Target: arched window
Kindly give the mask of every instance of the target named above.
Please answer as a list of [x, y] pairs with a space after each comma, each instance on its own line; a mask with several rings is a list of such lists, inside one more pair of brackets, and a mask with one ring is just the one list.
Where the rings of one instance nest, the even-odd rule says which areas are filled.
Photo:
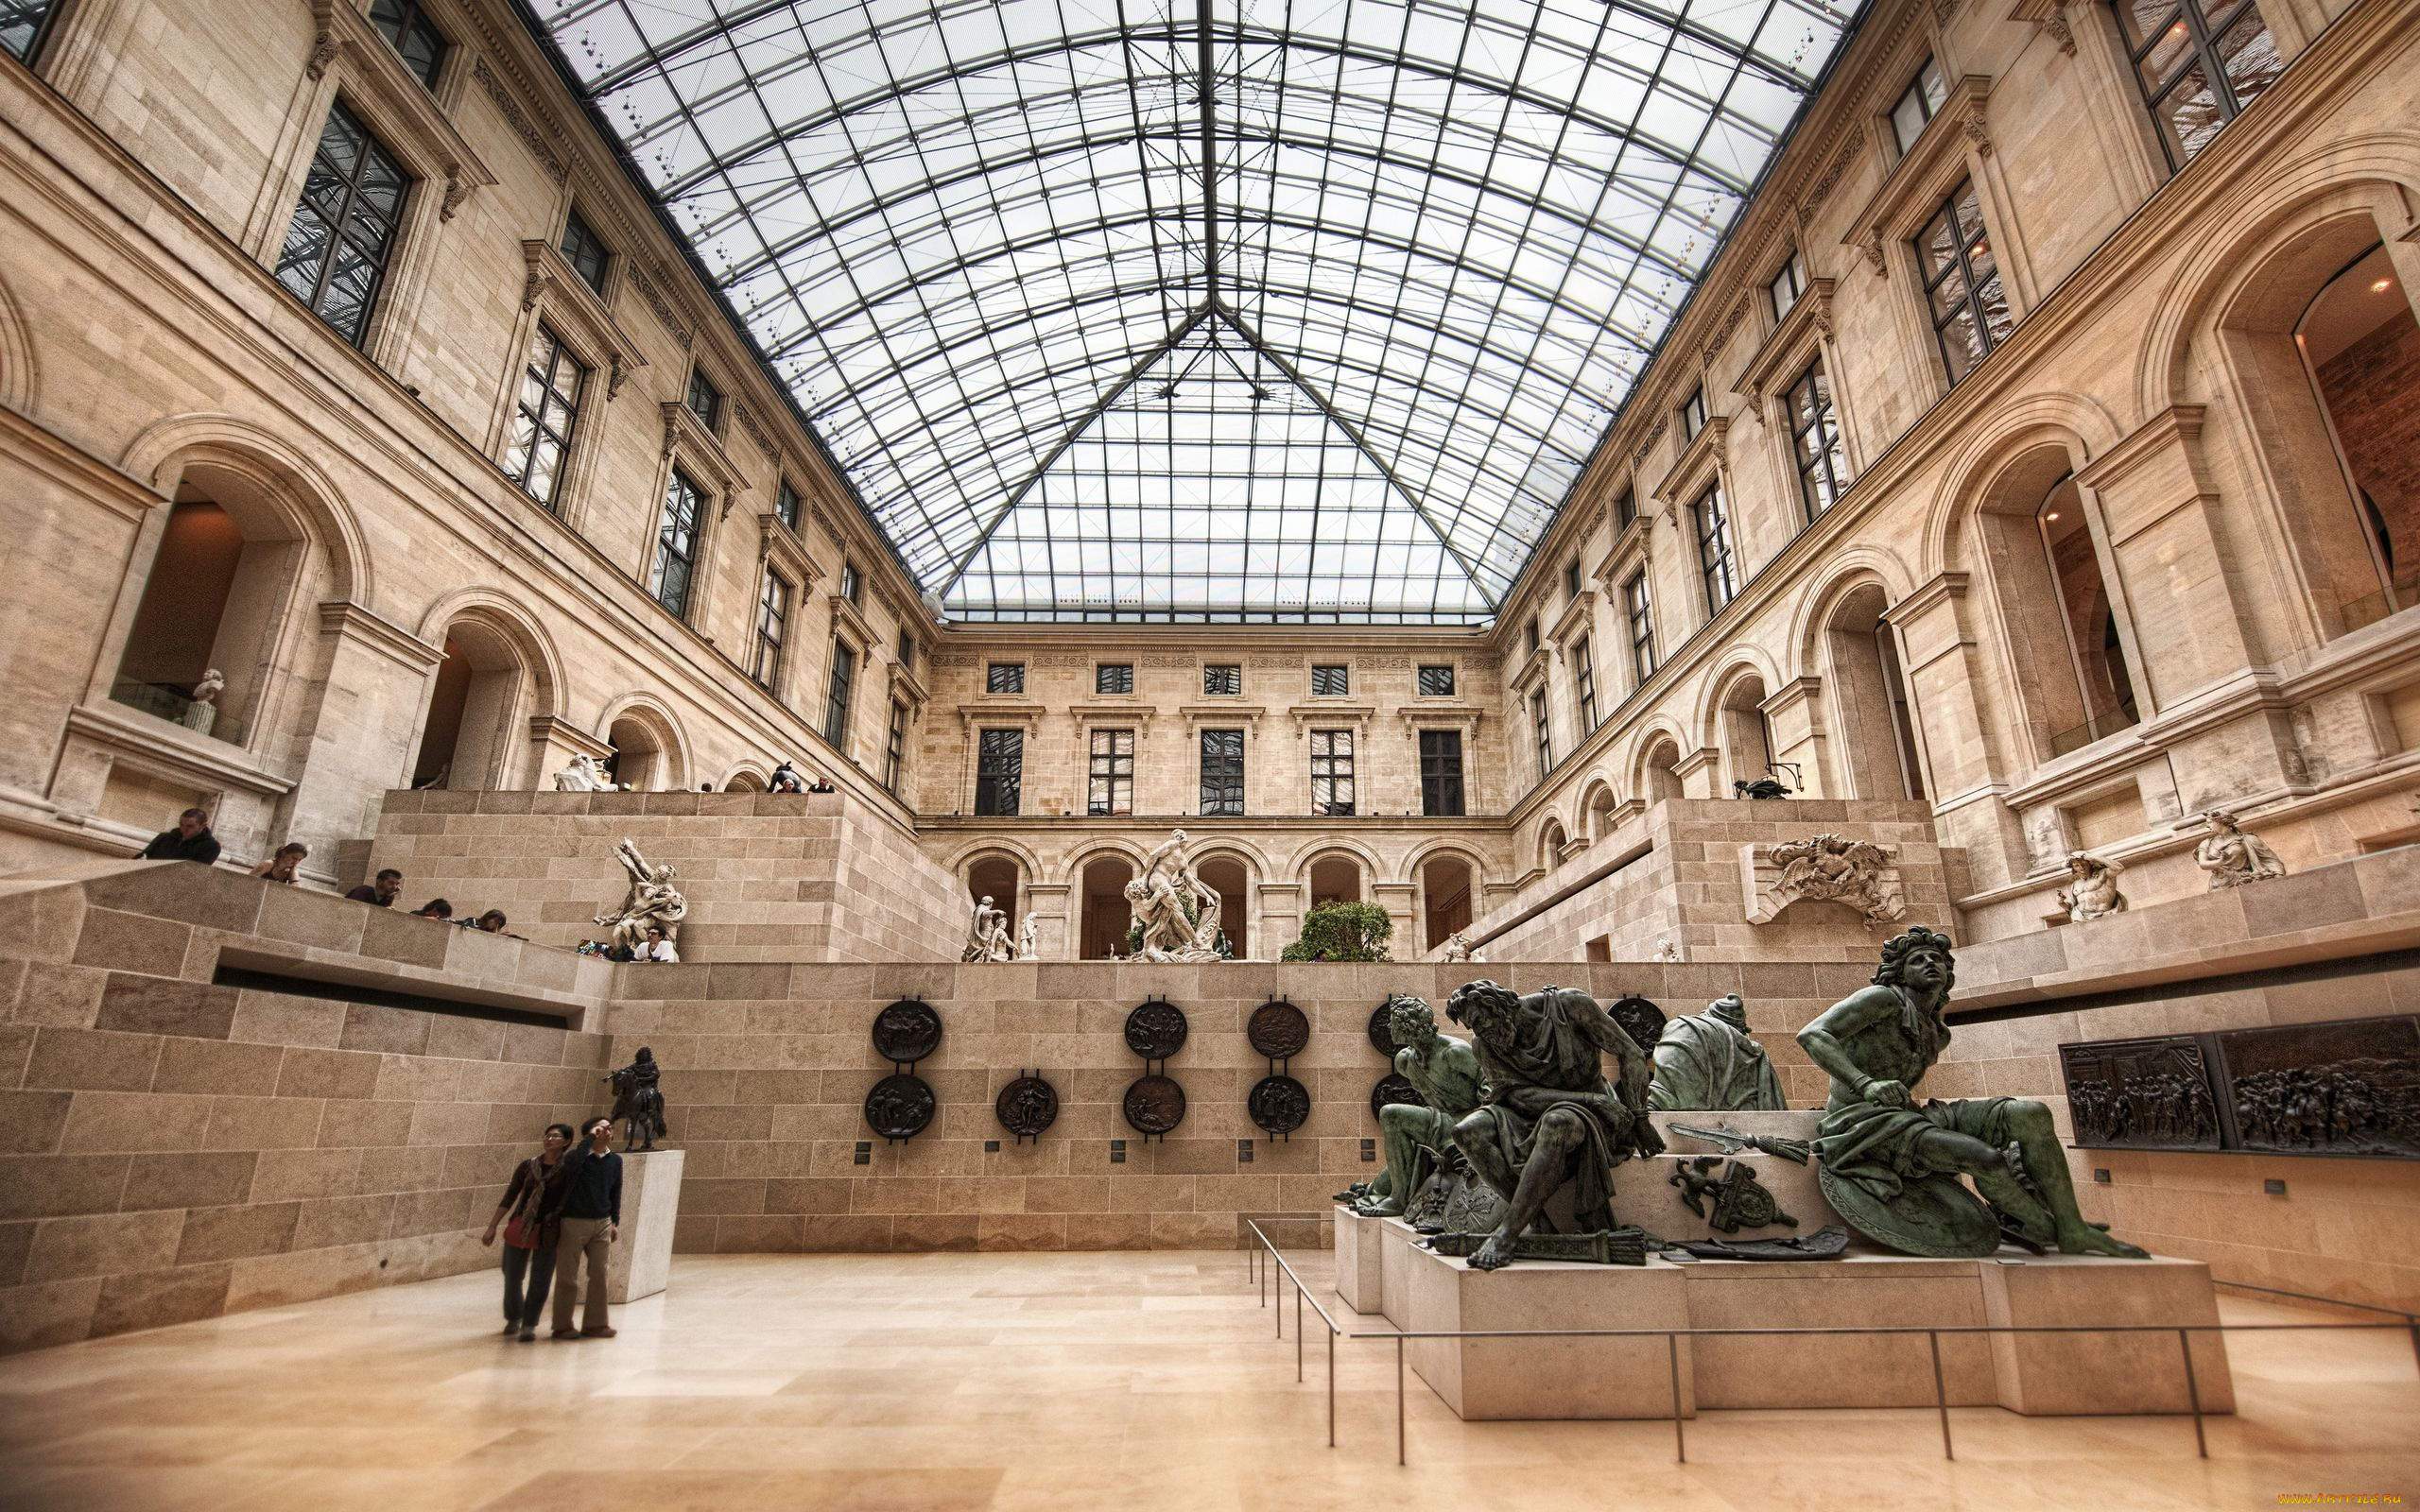
[[1683, 782], [1676, 769], [1679, 758], [1678, 747], [1670, 740], [1659, 740], [1649, 751], [1644, 764], [1647, 796], [1651, 803], [1681, 799], [1684, 795]]
[[2379, 588], [2343, 605], [2345, 629], [2357, 628], [2420, 601], [2420, 321], [2383, 245], [2373, 248], [2328, 282], [2311, 301], [2295, 327], [2295, 338], [2327, 427]]
[[1567, 844], [1567, 834], [1559, 820], [1549, 819], [1540, 833], [1537, 864], [1543, 869], [1550, 870], [1561, 863], [1561, 853]]
[[1468, 864], [1458, 856], [1434, 856], [1423, 865], [1420, 875], [1425, 915], [1425, 949], [1435, 950], [1456, 932], [1468, 927], [1473, 919], [1472, 874]]
[[1828, 686], [1836, 709], [1840, 763], [1846, 796], [1861, 799], [1922, 799], [1926, 793], [1910, 707], [1893, 629], [1881, 617], [1887, 606], [1881, 585], [1867, 583], [1844, 595], [1824, 627]]
[[684, 784], [683, 755], [669, 727], [650, 711], [631, 709], [613, 720], [606, 736], [613, 750], [606, 763], [610, 779], [635, 791], [677, 790]]
[[206, 472], [196, 469], [179, 489], [164, 526], [112, 689], [112, 698], [233, 744], [245, 745], [285, 605], [306, 544], [282, 511], [247, 497], [241, 488], [216, 489]]
[[1752, 674], [1740, 677], [1729, 685], [1721, 701], [1720, 730], [1723, 751], [1730, 769], [1731, 780], [1753, 782], [1769, 775], [1774, 756], [1769, 720], [1761, 705], [1769, 695], [1761, 679]]
[[2036, 512], [2036, 523], [2063, 628], [2069, 668], [2081, 700], [2083, 724], [2052, 737], [2053, 756], [2137, 723], [2138, 713], [2133, 685], [2093, 534], [2085, 519], [2079, 490], [2070, 476], [2054, 486]]

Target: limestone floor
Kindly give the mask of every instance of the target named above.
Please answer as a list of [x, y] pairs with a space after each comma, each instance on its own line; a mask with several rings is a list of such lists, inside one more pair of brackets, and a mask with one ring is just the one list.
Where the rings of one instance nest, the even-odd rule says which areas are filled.
[[[0, 1508], [510, 1508], [512, 1512], [1007, 1507], [1270, 1508], [1402, 1505], [1463, 1509], [1624, 1505], [1720, 1508], [2256, 1507], [2298, 1492], [2420, 1494], [2420, 1392], [2411, 1343], [2404, 1333], [2238, 1335], [2232, 1349], [2242, 1414], [2210, 1420], [2212, 1460], [2197, 1461], [2186, 1418], [2030, 1420], [1987, 1408], [1954, 1413], [1960, 1461], [1945, 1464], [1930, 1412], [1715, 1413], [1691, 1423], [1684, 1466], [1666, 1423], [1461, 1424], [1410, 1379], [1411, 1470], [1394, 1465], [1394, 1347], [1370, 1339], [1340, 1345], [1340, 1447], [1325, 1447], [1322, 1333], [1298, 1386], [1290, 1302], [1282, 1344], [1232, 1252], [681, 1257], [668, 1293], [618, 1311], [615, 1341], [520, 1345], [495, 1337], [493, 1276], [455, 1278], [0, 1359]], [[2306, 1316], [2228, 1300], [2229, 1322]], [[1307, 1275], [1323, 1278], [1327, 1256], [1299, 1256]]]

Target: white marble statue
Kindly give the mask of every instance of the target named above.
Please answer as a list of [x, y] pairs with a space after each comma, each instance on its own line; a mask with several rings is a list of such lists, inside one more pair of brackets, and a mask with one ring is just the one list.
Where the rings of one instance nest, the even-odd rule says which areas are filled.
[[1039, 959], [1038, 945], [1038, 920], [1029, 913], [1019, 929], [1015, 958], [1020, 961], [1030, 961]]
[[199, 733], [207, 734], [213, 730], [217, 713], [216, 700], [225, 687], [225, 678], [217, 668], [209, 668], [191, 693], [191, 701], [182, 717], [183, 725]]
[[631, 840], [623, 838], [614, 853], [632, 880], [619, 911], [594, 916], [593, 923], [607, 928], [609, 943], [627, 946], [634, 952], [646, 945], [648, 929], [661, 929], [667, 942], [675, 941], [679, 923], [685, 918], [687, 903], [683, 894], [670, 885], [676, 872], [670, 865], [648, 867]]
[[1663, 963], [1682, 963], [1685, 958], [1680, 944], [1668, 937], [1658, 937], [1651, 959]]
[[2217, 890], [2285, 875], [2285, 868], [2275, 854], [2263, 841], [2243, 832], [2234, 816], [2223, 810], [2211, 810], [2204, 816], [2213, 831], [2196, 846], [2195, 863], [2210, 876], [2209, 888]]
[[2099, 860], [2079, 850], [2069, 851], [2066, 863], [2071, 882], [2056, 893], [2071, 922], [2083, 922], [2126, 910], [2129, 903], [2117, 885], [2117, 876], [2124, 869], [2120, 864]]
[[553, 776], [556, 791], [570, 792], [610, 791], [611, 785], [605, 779], [601, 768], [596, 759], [584, 753], [574, 755], [566, 767]]
[[[1195, 875], [1186, 852], [1187, 837], [1182, 828], [1147, 856], [1141, 875], [1124, 888], [1135, 923], [1141, 927], [1141, 946], [1133, 958], [1141, 961], [1193, 964], [1221, 959], [1217, 947], [1221, 917], [1222, 897]], [[1194, 905], [1189, 917], [1185, 902]]]
[[1462, 931], [1457, 930], [1451, 934], [1442, 947], [1441, 960], [1446, 963], [1478, 963], [1483, 959], [1470, 943]]
[[961, 961], [968, 963], [1004, 962], [1015, 959], [1015, 952], [1009, 936], [1006, 913], [995, 906], [992, 896], [984, 894], [977, 903], [970, 921], [968, 939], [961, 953]]

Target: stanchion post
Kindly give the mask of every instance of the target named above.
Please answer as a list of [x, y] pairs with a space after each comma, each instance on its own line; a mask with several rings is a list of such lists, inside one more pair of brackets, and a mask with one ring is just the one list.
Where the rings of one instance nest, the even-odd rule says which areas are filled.
[[1304, 1291], [1300, 1279], [1295, 1277], [1295, 1287], [1297, 1294], [1297, 1315], [1298, 1370], [1297, 1377], [1299, 1384], [1304, 1379], [1305, 1356], [1305, 1343], [1303, 1312]]
[[1398, 1465], [1403, 1466], [1408, 1463], [1406, 1455], [1406, 1417], [1404, 1364], [1404, 1341], [1399, 1333], [1395, 1341], [1396, 1364], [1396, 1389], [1398, 1412]]
[[1677, 1335], [1668, 1331], [1667, 1335], [1671, 1391], [1672, 1418], [1675, 1435], [1676, 1462], [1685, 1463], [1685, 1447], [1682, 1417], [1682, 1399], [1677, 1359]]
[[1936, 1400], [1945, 1460], [1954, 1460], [1950, 1425], [1946, 1410], [1945, 1380], [1939, 1347], [1938, 1331], [1927, 1330], [1927, 1338], [1930, 1349], [1932, 1371], [1936, 1391]]
[[1332, 1449], [1336, 1445], [1336, 1330], [1331, 1326], [1327, 1337], [1327, 1393], [1328, 1444]]
[[2188, 1332], [2179, 1328], [2178, 1332], [2184, 1364], [2186, 1381], [2196, 1435], [2199, 1458], [2209, 1458]]

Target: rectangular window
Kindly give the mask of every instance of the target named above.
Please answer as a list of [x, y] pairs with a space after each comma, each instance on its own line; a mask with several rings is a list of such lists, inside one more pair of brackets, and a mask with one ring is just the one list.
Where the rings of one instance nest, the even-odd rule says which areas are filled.
[[372, 306], [393, 244], [411, 180], [341, 102], [332, 107], [275, 269], [275, 277], [349, 342], [359, 345], [366, 335]]
[[1532, 695], [1530, 699], [1534, 734], [1534, 745], [1538, 774], [1541, 781], [1551, 771], [1554, 765], [1547, 697], [1544, 691]]
[[1343, 696], [1349, 695], [1349, 668], [1343, 665], [1314, 665], [1311, 669], [1311, 694], [1315, 696]]
[[1955, 386], [2004, 339], [2014, 323], [1971, 181], [1962, 181], [1947, 197], [1916, 243], [1937, 342], [1950, 384]]
[[1580, 560], [1575, 558], [1568, 561], [1564, 570], [1564, 583], [1566, 600], [1576, 600], [1582, 593], [1582, 573]]
[[537, 328], [516, 404], [515, 416], [503, 462], [505, 472], [537, 502], [554, 508], [588, 371], [571, 354], [553, 332], [542, 324]]
[[714, 431], [718, 423], [724, 395], [705, 375], [701, 369], [693, 367], [685, 398], [686, 406], [706, 429]]
[[1694, 439], [1705, 426], [1707, 417], [1703, 389], [1702, 386], [1690, 393], [1681, 405], [1679, 412], [1684, 445]]
[[1022, 695], [1025, 690], [1025, 666], [1021, 663], [994, 663], [987, 664], [986, 694]]
[[1422, 730], [1418, 735], [1424, 815], [1427, 816], [1461, 816], [1465, 814], [1462, 765], [1461, 735], [1459, 730]]
[[839, 581], [839, 593], [853, 606], [862, 607], [863, 577], [861, 573], [853, 562], [844, 560]]
[[603, 243], [575, 208], [568, 215], [559, 249], [577, 274], [593, 289], [601, 293], [608, 255]]
[[891, 703], [886, 744], [886, 756], [884, 784], [887, 790], [897, 796], [904, 777], [905, 740], [908, 710], [904, 702], [894, 699]]
[[799, 495], [785, 479], [777, 487], [775, 505], [776, 517], [784, 525], [795, 532], [798, 528], [801, 510]]
[[1097, 663], [1096, 691], [1098, 695], [1131, 695], [1133, 691], [1133, 669], [1132, 663]]
[[1020, 811], [1023, 730], [988, 729], [979, 730], [975, 807], [977, 816], [1016, 816]]
[[1625, 615], [1632, 652], [1634, 684], [1643, 684], [1651, 678], [1656, 668], [1656, 657], [1651, 602], [1646, 571], [1643, 567], [1625, 581], [1622, 591]]
[[[447, 44], [444, 37], [414, 0], [372, 0], [369, 16], [372, 24], [388, 40], [412, 75], [433, 91]], [[11, 8], [0, 0], [0, 14]]]
[[55, 0], [0, 0], [0, 49], [29, 64], [42, 41], [48, 22], [59, 8]]
[[1599, 723], [1590, 641], [1583, 636], [1573, 647], [1573, 658], [1576, 694], [1582, 734], [1592, 732]]
[[903, 629], [900, 633], [896, 648], [897, 661], [903, 669], [912, 674], [915, 668], [918, 647], [916, 640], [911, 632]]
[[1330, 816], [1352, 816], [1355, 813], [1353, 732], [1349, 730], [1314, 730], [1310, 732], [1311, 791], [1312, 814]]
[[1807, 519], [1813, 521], [1833, 506], [1843, 484], [1845, 466], [1841, 438], [1827, 375], [1819, 357], [1789, 389], [1787, 399], [1791, 423], [1792, 447]]
[[675, 467], [669, 477], [659, 531], [659, 545], [648, 588], [658, 602], [677, 616], [685, 617], [689, 602], [692, 572], [696, 554], [696, 533], [704, 505], [704, 494], [687, 475]]
[[856, 651], [846, 643], [836, 639], [834, 643], [826, 708], [822, 727], [823, 737], [836, 747], [845, 751], [849, 708], [856, 662]]
[[2257, 6], [2246, 0], [2221, 0], [2206, 8], [2198, 0], [2118, 0], [2117, 8], [2140, 88], [2156, 122], [2172, 167], [2182, 167], [2226, 124], [2275, 81], [2285, 65]]
[[1132, 730], [1096, 730], [1091, 732], [1087, 814], [1092, 816], [1128, 816], [1132, 812], [1135, 734]]
[[1890, 118], [1895, 141], [1902, 157], [1910, 150], [1946, 98], [1945, 85], [1935, 60], [1927, 56], [1915, 77], [1892, 110]]
[[1536, 616], [1531, 616], [1525, 625], [1525, 634], [1526, 649], [1533, 654], [1540, 648], [1541, 643], [1540, 626]]
[[751, 679], [769, 693], [779, 693], [782, 648], [785, 643], [792, 593], [791, 585], [776, 572], [768, 567], [760, 593], [755, 639], [750, 670]]
[[1737, 563], [1731, 524], [1719, 483], [1709, 488], [1693, 507], [1709, 617], [1720, 611], [1736, 595], [1737, 585]]
[[1241, 816], [1244, 813], [1244, 732], [1239, 730], [1204, 730], [1201, 735], [1201, 814], [1206, 816]]
[[1614, 507], [1615, 529], [1617, 533], [1625, 529], [1637, 520], [1637, 512], [1634, 489], [1626, 488], [1616, 498]]
[[1202, 693], [1206, 696], [1241, 696], [1241, 668], [1239, 664], [1218, 664], [1204, 666]]
[[1806, 264], [1803, 250], [1794, 250], [1768, 286], [1771, 308], [1776, 323], [1788, 316], [1806, 288]]
[[1456, 668], [1449, 664], [1419, 666], [1417, 689], [1419, 696], [1452, 697], [1456, 691]]

